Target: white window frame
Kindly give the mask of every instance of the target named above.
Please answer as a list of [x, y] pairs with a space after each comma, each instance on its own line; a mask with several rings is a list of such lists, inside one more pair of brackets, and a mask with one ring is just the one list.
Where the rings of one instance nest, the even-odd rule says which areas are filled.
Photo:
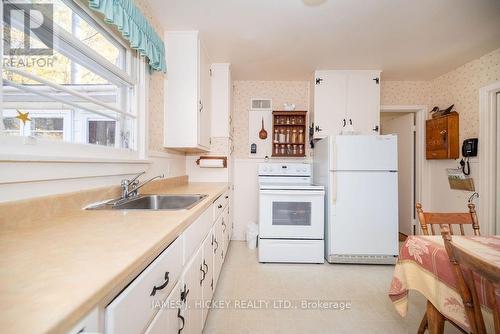
[[[126, 41], [111, 29], [94, 13], [73, 1], [73, 5], [79, 7], [85, 14], [81, 17], [90, 16], [99, 26], [98, 31], [103, 30], [117, 42], [125, 47], [126, 72], [116, 66], [85, 45], [75, 37], [65, 31], [61, 32], [66, 40], [70, 41], [73, 46], [78, 45], [84, 49], [86, 54], [91, 56], [86, 59], [86, 66], [100, 75], [100, 70], [104, 69], [117, 75], [118, 80], [123, 80], [134, 87], [130, 96], [131, 101], [128, 105], [130, 113], [136, 116], [133, 134], [135, 139], [133, 149], [127, 149], [88, 144], [61, 142], [41, 138], [29, 137], [6, 136], [0, 135], [0, 160], [9, 161], [38, 161], [42, 160], [59, 161], [99, 161], [122, 162], [145, 162], [147, 157], [146, 134], [147, 114], [146, 109], [147, 105], [148, 85], [149, 76], [145, 59], [127, 45]], [[2, 109], [15, 109], [14, 103], [2, 103], [4, 107], [0, 108], [0, 117], [3, 113]], [[121, 131], [117, 131], [117, 143], [120, 139]], [[0, 122], [0, 130], [3, 130], [3, 122]], [[124, 115], [119, 123], [123, 124]], [[2, 86], [0, 86], [0, 97], [2, 92]]]

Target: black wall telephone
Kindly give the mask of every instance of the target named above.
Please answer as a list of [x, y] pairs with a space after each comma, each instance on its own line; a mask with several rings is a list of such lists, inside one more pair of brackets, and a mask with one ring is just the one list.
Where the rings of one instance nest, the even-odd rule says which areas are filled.
[[470, 169], [469, 158], [477, 156], [478, 146], [478, 138], [470, 138], [464, 140], [462, 146], [462, 154], [463, 158], [461, 159], [460, 164], [462, 168], [463, 173], [466, 175], [470, 175]]
[[473, 157], [477, 156], [478, 144], [478, 138], [470, 138], [464, 140], [462, 146], [462, 156], [465, 157]]

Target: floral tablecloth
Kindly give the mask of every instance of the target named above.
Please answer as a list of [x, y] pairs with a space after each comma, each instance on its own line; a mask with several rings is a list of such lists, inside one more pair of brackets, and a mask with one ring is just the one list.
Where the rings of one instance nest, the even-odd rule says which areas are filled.
[[[396, 309], [402, 317], [406, 315], [408, 307], [408, 290], [416, 290], [423, 294], [443, 315], [463, 328], [468, 329], [468, 321], [461, 298], [457, 290], [457, 286], [449, 259], [444, 246], [444, 242], [441, 236], [410, 236], [404, 243], [400, 251], [399, 259], [394, 272], [389, 295]], [[470, 251], [490, 262], [495, 263], [500, 267], [500, 236], [485, 237], [475, 236], [468, 237], [458, 236], [453, 236], [453, 241]], [[492, 328], [492, 315], [490, 306], [486, 305], [484, 283], [477, 275], [475, 279], [478, 293], [483, 309], [483, 315], [487, 328]]]

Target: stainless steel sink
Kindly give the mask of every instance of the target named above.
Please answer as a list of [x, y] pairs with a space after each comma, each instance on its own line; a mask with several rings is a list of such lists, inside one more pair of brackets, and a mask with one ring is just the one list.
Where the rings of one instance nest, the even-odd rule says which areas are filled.
[[136, 197], [128, 199], [110, 201], [93, 205], [86, 208], [88, 210], [186, 210], [192, 208], [208, 195], [196, 194], [190, 194], [188, 195], [140, 195]]

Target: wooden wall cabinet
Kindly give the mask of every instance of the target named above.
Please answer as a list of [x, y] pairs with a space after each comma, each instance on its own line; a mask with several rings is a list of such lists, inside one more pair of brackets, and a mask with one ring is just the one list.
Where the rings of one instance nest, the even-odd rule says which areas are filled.
[[273, 111], [273, 130], [271, 134], [272, 136], [273, 147], [272, 156], [275, 157], [305, 157], [305, 153], [307, 140], [306, 111]]
[[455, 111], [447, 115], [427, 120], [426, 123], [426, 159], [430, 160], [433, 159], [455, 159], [459, 158], [459, 115]]

